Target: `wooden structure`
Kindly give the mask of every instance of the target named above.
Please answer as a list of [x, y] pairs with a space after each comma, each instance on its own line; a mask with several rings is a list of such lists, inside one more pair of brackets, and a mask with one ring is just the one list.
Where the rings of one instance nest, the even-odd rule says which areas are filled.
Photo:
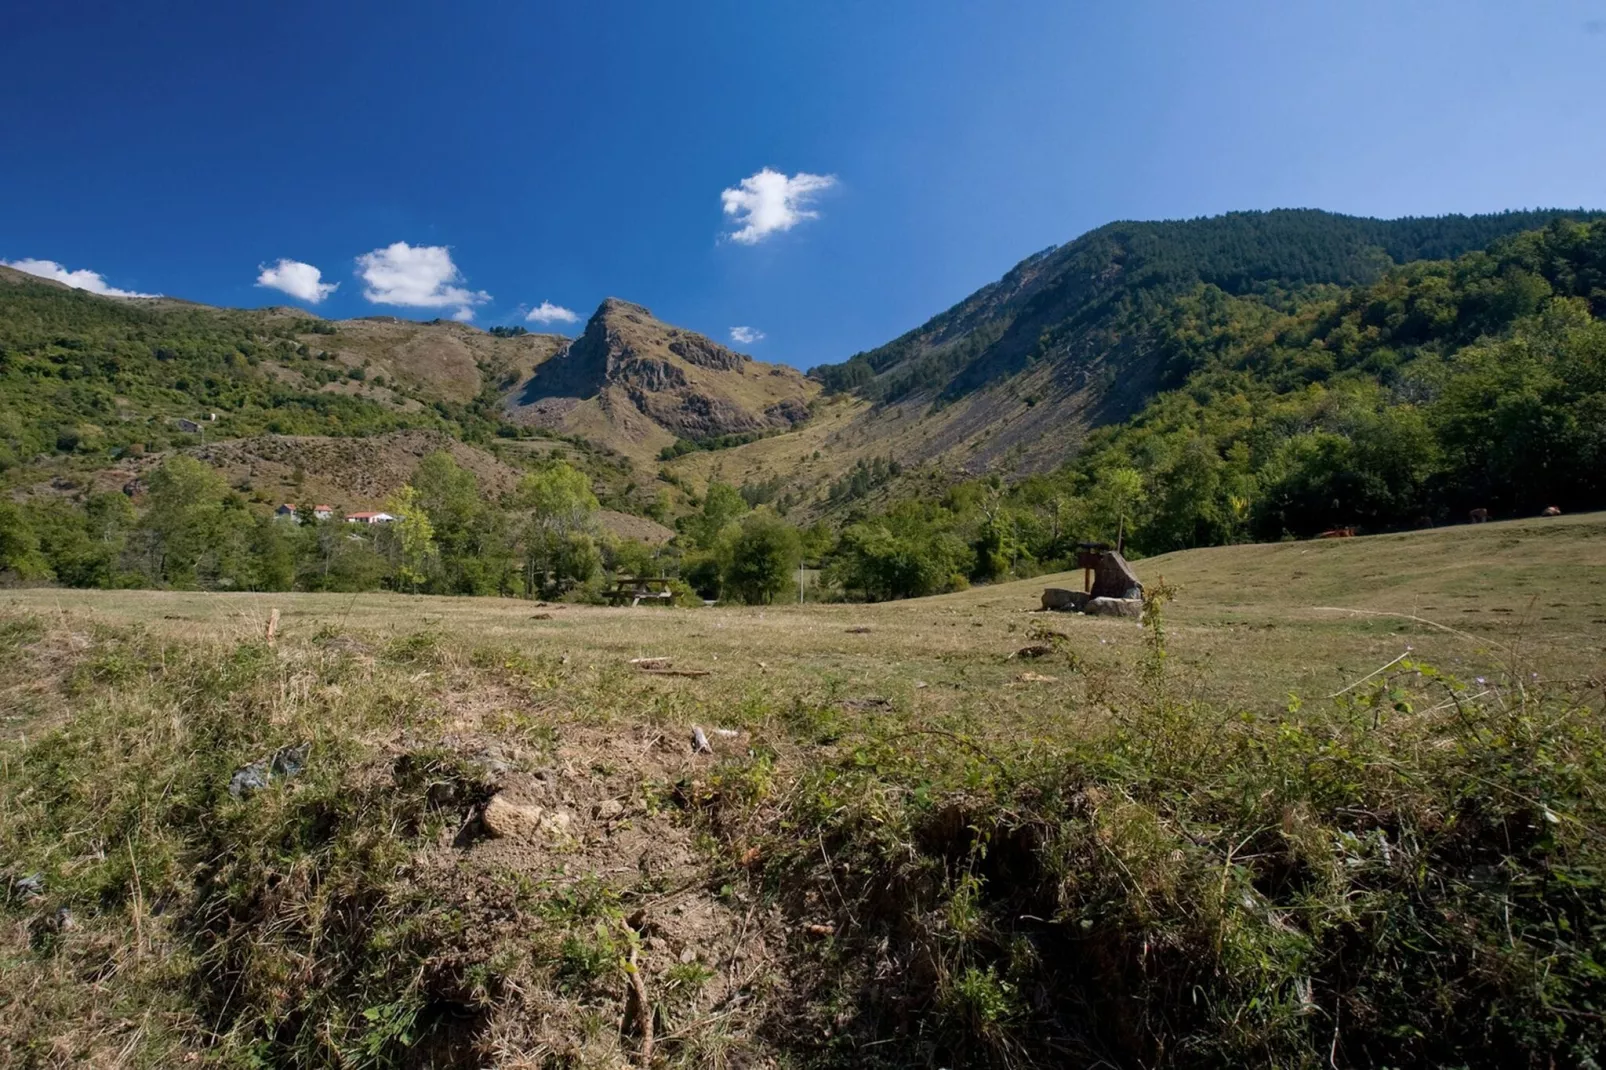
[[670, 579], [663, 577], [619, 577], [607, 594], [610, 604], [637, 606], [643, 601], [669, 603], [674, 599], [674, 593], [670, 588]]

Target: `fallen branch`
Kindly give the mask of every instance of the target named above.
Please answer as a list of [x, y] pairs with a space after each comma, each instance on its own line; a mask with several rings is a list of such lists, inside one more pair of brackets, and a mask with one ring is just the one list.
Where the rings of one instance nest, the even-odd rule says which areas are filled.
[[711, 670], [705, 670], [659, 668], [642, 667], [641, 670], [644, 674], [677, 677], [702, 677], [711, 675]]
[[638, 949], [632, 945], [626, 969], [634, 995], [637, 1026], [642, 1038], [638, 1058], [639, 1064], [644, 1067], [650, 1066], [654, 1043], [652, 1011], [644, 981], [637, 963]]

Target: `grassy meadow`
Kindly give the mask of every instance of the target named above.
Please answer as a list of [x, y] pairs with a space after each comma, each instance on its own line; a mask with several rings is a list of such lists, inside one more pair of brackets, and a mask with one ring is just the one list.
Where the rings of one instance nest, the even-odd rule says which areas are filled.
[[1361, 538], [1187, 551], [1135, 563], [1152, 596], [1144, 623], [1035, 612], [1043, 586], [1081, 586], [1076, 573], [896, 604], [617, 609], [468, 598], [9, 590], [0, 602], [0, 1066], [1165, 1066], [1576, 1065], [1600, 1056], [1606, 1000], [1606, 514]]

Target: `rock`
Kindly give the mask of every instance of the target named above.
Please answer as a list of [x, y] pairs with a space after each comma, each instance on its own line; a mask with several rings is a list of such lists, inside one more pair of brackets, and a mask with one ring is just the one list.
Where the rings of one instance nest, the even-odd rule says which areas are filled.
[[1079, 612], [1084, 608], [1089, 598], [1086, 593], [1063, 588], [1048, 588], [1043, 591], [1041, 598], [1042, 609], [1050, 611]]
[[1143, 602], [1141, 598], [1107, 598], [1102, 597], [1090, 599], [1084, 611], [1090, 615], [1105, 616], [1118, 616], [1138, 619], [1142, 616]]
[[236, 770], [231, 778], [228, 790], [232, 797], [244, 798], [256, 791], [266, 787], [272, 778], [293, 778], [304, 768], [310, 744], [283, 748], [271, 755]]
[[693, 725], [692, 730], [692, 749], [694, 754], [712, 753], [712, 748], [703, 730], [698, 726]]
[[1021, 647], [1011, 657], [1026, 659], [1035, 659], [1053, 654], [1055, 649], [1052, 645], [1042, 644], [1035, 644]]
[[1058, 678], [1054, 676], [1030, 672], [1024, 672], [1019, 677], [1020, 681], [1029, 683], [1036, 682], [1048, 683], [1057, 682]]
[[17, 879], [13, 885], [15, 892], [25, 898], [37, 898], [42, 896], [44, 892], [44, 880], [42, 874], [34, 872]]
[[594, 807], [594, 815], [600, 820], [609, 820], [617, 818], [624, 813], [624, 805], [619, 799], [604, 799]]
[[500, 838], [535, 838], [543, 836], [560, 836], [568, 833], [572, 820], [567, 812], [550, 810], [534, 804], [511, 798], [499, 792], [487, 803], [481, 816], [486, 829], [492, 836]]

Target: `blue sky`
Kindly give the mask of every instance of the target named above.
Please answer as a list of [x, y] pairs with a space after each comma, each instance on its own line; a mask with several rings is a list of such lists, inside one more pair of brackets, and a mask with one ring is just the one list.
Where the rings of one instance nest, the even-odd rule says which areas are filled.
[[307, 263], [337, 288], [311, 307], [323, 315], [472, 316], [476, 324], [520, 323], [543, 302], [586, 317], [605, 295], [622, 296], [723, 340], [747, 326], [754, 356], [809, 366], [885, 342], [1001, 274], [1022, 257], [1114, 219], [1183, 217], [1291, 205], [1386, 216], [1546, 206], [1606, 207], [1606, 0], [1082, 3], [1064, 2], [623, 3], [167, 2], [85, 4], [65, 1], [12, 7], [0, 20], [0, 63], [11, 91], [0, 115], [0, 259], [50, 261], [111, 287], [227, 305], [291, 303], [259, 276], [315, 298]]

